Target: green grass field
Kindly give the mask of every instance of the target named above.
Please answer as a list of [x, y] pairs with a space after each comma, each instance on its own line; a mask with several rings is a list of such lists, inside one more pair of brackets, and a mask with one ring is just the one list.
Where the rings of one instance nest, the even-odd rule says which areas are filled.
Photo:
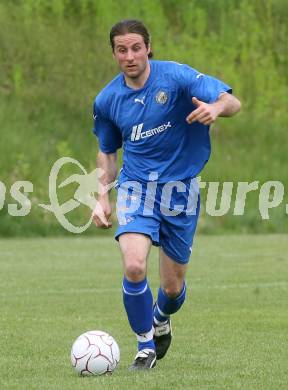
[[[111, 238], [87, 238], [0, 240], [0, 268], [1, 278], [0, 291], [1, 307], [0, 330], [0, 389], [15, 389], [153, 389], [288, 389], [288, 241], [285, 235], [261, 236], [198, 236], [195, 240], [194, 250], [187, 279], [188, 289], [187, 301], [180, 312], [173, 317], [174, 340], [168, 355], [151, 373], [130, 373], [127, 369], [135, 355], [135, 336], [130, 331], [122, 305], [121, 286], [121, 264], [117, 246]], [[70, 347], [75, 338], [83, 332], [91, 329], [101, 329], [111, 333], [118, 342], [121, 352], [120, 365], [112, 376], [81, 378], [76, 375], [70, 365]], [[150, 256], [149, 277], [155, 295], [158, 277], [157, 263], [158, 253], [154, 248]]]

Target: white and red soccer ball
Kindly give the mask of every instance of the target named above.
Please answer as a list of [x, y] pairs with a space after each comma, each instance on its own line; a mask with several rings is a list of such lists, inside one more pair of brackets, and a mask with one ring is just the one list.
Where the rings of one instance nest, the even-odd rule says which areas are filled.
[[96, 375], [100, 375], [113, 372], [119, 363], [120, 357], [120, 351], [117, 343], [112, 336], [105, 332], [97, 330], [89, 331], [84, 333], [77, 338], [74, 343], [71, 350], [71, 362], [73, 367], [77, 373], [83, 376]]

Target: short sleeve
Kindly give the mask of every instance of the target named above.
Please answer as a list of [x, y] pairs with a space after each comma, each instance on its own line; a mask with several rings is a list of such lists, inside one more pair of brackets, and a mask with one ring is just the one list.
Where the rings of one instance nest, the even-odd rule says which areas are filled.
[[220, 80], [208, 75], [203, 74], [192, 68], [187, 65], [179, 65], [178, 79], [184, 92], [189, 99], [195, 97], [202, 101], [208, 103], [212, 103], [216, 101], [221, 93], [232, 93], [232, 88]]
[[104, 153], [115, 153], [118, 149], [122, 147], [122, 138], [120, 130], [113, 124], [111, 120], [110, 120], [104, 116], [96, 102], [94, 102], [93, 110], [93, 114], [94, 124], [93, 132], [98, 139], [99, 145], [100, 150]]

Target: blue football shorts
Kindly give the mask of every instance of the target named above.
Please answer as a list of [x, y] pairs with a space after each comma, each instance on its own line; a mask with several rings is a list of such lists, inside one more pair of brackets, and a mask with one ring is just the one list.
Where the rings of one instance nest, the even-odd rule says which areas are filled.
[[175, 261], [182, 264], [188, 263], [192, 250], [193, 240], [198, 220], [200, 205], [199, 187], [196, 178], [190, 178], [184, 180], [162, 184], [156, 182], [142, 183], [134, 181], [125, 181], [116, 185], [117, 195], [116, 211], [119, 224], [115, 234], [116, 241], [121, 234], [130, 232], [141, 233], [150, 237], [153, 245], [160, 246], [167, 255]]

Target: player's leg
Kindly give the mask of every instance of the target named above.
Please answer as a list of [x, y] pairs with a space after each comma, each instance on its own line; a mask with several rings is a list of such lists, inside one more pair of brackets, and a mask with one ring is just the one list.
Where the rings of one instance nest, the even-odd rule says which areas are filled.
[[155, 331], [154, 338], [157, 354], [157, 359], [160, 359], [164, 357], [171, 343], [172, 335], [170, 316], [178, 311], [184, 303], [186, 294], [185, 277], [187, 268], [187, 264], [181, 264], [175, 261], [170, 257], [161, 248], [160, 253], [160, 261], [159, 265], [160, 271], [160, 286], [158, 292], [157, 300], [154, 306], [154, 314], [153, 319]]
[[123, 301], [131, 328], [135, 332], [138, 342], [138, 353], [131, 368], [135, 369], [152, 368], [155, 364], [156, 357], [155, 350], [155, 345], [153, 339], [153, 328], [152, 324], [153, 318], [153, 297], [146, 277], [147, 265], [147, 260], [152, 242], [149, 236], [137, 233], [124, 233], [118, 237], [123, 260], [124, 275], [123, 282]]
[[[200, 201], [197, 186], [193, 179], [191, 180], [186, 180], [187, 192], [173, 194], [170, 205], [172, 210], [173, 205], [183, 205], [187, 210], [176, 215], [162, 215], [162, 220], [160, 232], [160, 243], [161, 247], [160, 256], [160, 275], [161, 281], [159, 290], [157, 300], [154, 306], [154, 325], [155, 331], [154, 336], [154, 340], [156, 348], [157, 359], [163, 358], [167, 351], [170, 345], [172, 336], [170, 316], [178, 311], [184, 303], [186, 295], [185, 276], [192, 249], [193, 241], [199, 214]], [[188, 193], [188, 187], [193, 189]]]
[[159, 321], [167, 319], [167, 315], [166, 314], [170, 315], [175, 313], [179, 310], [183, 303], [185, 298], [185, 278], [187, 267], [187, 263], [183, 264], [179, 263], [175, 261], [164, 252], [163, 249], [160, 249], [160, 259], [159, 263], [160, 279], [160, 288], [158, 294], [159, 298], [158, 300], [162, 313], [164, 313], [164, 316], [159, 313]]

